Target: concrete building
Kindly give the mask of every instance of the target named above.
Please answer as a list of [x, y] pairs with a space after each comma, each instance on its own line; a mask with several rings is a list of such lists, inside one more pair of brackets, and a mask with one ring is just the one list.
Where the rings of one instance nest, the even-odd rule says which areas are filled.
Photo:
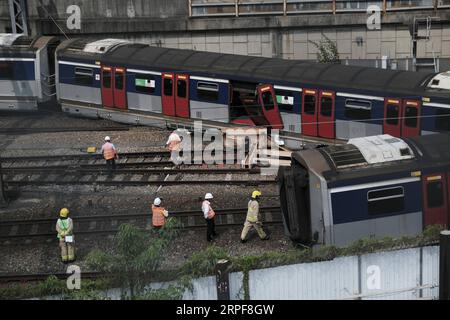
[[[369, 30], [367, 26], [367, 2], [338, 0], [332, 1], [322, 1], [320, 6], [314, 1], [303, 1], [281, 0], [268, 2], [260, 1], [251, 7], [239, 0], [100, 0], [93, 1], [81, 0], [28, 0], [29, 25], [32, 34], [61, 34], [61, 29], [70, 37], [80, 36], [125, 38], [164, 47], [188, 49], [269, 57], [280, 57], [288, 59], [316, 59], [317, 48], [311, 41], [320, 42], [323, 34], [336, 42], [341, 59], [381, 59], [384, 55], [391, 59], [399, 59], [410, 58], [412, 54], [411, 39], [409, 28], [415, 17], [434, 17], [429, 41], [418, 41], [417, 57], [425, 58], [439, 57], [450, 58], [450, 1], [434, 0], [406, 1], [370, 1], [380, 5], [381, 14], [381, 30]], [[8, 1], [1, 1], [0, 6], [0, 32], [10, 32], [10, 23]]]

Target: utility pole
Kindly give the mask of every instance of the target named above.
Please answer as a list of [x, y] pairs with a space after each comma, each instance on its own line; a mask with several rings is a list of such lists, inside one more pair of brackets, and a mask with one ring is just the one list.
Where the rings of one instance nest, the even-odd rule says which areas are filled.
[[445, 230], [440, 232], [440, 244], [439, 279], [439, 300], [450, 300], [450, 230]]
[[1, 160], [0, 163], [0, 208], [2, 207], [6, 207], [8, 203], [8, 200], [5, 193], [4, 188], [3, 177], [1, 165]]
[[11, 21], [12, 31], [15, 34], [19, 33], [27, 36], [29, 35], [28, 20], [27, 4], [27, 0], [8, 0], [9, 4], [10, 17]]

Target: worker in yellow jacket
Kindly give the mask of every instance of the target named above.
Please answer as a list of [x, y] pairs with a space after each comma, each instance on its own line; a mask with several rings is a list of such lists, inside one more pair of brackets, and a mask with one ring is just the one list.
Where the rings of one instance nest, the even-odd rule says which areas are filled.
[[241, 242], [244, 243], [247, 241], [247, 236], [250, 229], [254, 228], [257, 232], [259, 236], [262, 240], [268, 240], [269, 236], [265, 232], [262, 227], [262, 223], [260, 220], [260, 215], [259, 204], [258, 200], [262, 194], [259, 190], [255, 190], [252, 194], [252, 199], [248, 203], [248, 209], [245, 224], [244, 222], [244, 227], [241, 234]]
[[57, 236], [59, 240], [59, 244], [61, 251], [61, 259], [63, 263], [71, 262], [75, 260], [75, 252], [73, 232], [73, 221], [69, 216], [68, 218], [69, 212], [68, 208], [64, 208], [60, 210], [60, 217], [57, 221], [56, 226]]

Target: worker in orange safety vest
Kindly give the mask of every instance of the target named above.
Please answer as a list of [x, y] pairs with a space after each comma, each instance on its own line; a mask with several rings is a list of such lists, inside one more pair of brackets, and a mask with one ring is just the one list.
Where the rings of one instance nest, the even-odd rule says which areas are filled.
[[163, 227], [169, 214], [167, 210], [162, 206], [161, 207], [162, 202], [161, 198], [156, 198], [153, 203], [152, 206], [152, 224], [154, 228], [159, 228]]
[[115, 147], [111, 142], [110, 136], [106, 136], [105, 138], [105, 142], [102, 147], [101, 151], [106, 162], [108, 170], [108, 173], [111, 174], [116, 168], [115, 160], [117, 157], [117, 151]]

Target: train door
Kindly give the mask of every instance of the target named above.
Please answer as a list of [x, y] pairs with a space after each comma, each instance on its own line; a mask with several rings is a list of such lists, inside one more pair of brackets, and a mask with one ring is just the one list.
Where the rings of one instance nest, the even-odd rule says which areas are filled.
[[189, 75], [176, 75], [176, 87], [175, 108], [175, 112], [176, 116], [186, 118], [190, 118], [189, 99]]
[[276, 100], [275, 93], [273, 86], [269, 84], [264, 84], [256, 86], [257, 88], [260, 104], [262, 108], [264, 116], [267, 120], [271, 128], [276, 129], [283, 129], [283, 122], [280, 115], [277, 102]]
[[302, 107], [302, 116], [301, 120], [302, 134], [310, 136], [318, 136], [318, 124], [317, 126], [318, 118], [318, 95], [316, 90], [305, 89], [303, 90]]
[[163, 73], [162, 76], [162, 90], [161, 94], [162, 100], [162, 110], [164, 115], [172, 116], [176, 116], [175, 108], [174, 85], [175, 87], [174, 80], [174, 74], [170, 73]]
[[114, 107], [114, 102], [113, 81], [113, 76], [112, 78], [113, 69], [112, 67], [102, 66], [101, 73], [101, 87], [102, 103], [104, 107], [108, 107], [110, 108]]
[[423, 202], [424, 200], [423, 208], [423, 217], [424, 227], [435, 224], [448, 225], [448, 198], [449, 194], [447, 191], [450, 173], [447, 174], [443, 173], [438, 173], [424, 176], [422, 181], [423, 185], [423, 195], [424, 193]]
[[407, 137], [420, 135], [420, 120], [421, 104], [419, 101], [411, 100], [405, 100], [389, 98], [385, 100], [384, 119], [383, 132], [397, 137]]
[[401, 137], [401, 123], [400, 118], [402, 114], [402, 107], [401, 100], [399, 99], [386, 98], [385, 101], [384, 111], [383, 130], [384, 134], [389, 134], [396, 137]]
[[403, 103], [402, 113], [403, 117], [402, 126], [402, 137], [420, 136], [420, 124], [421, 104], [419, 101], [409, 100], [404, 100]]
[[126, 80], [126, 76], [125, 69], [123, 68], [115, 68], [114, 71], [114, 105], [116, 108], [123, 109], [127, 109], [127, 99]]
[[321, 91], [319, 95], [319, 101], [318, 124], [318, 136], [326, 138], [335, 139], [335, 93], [327, 91]]

